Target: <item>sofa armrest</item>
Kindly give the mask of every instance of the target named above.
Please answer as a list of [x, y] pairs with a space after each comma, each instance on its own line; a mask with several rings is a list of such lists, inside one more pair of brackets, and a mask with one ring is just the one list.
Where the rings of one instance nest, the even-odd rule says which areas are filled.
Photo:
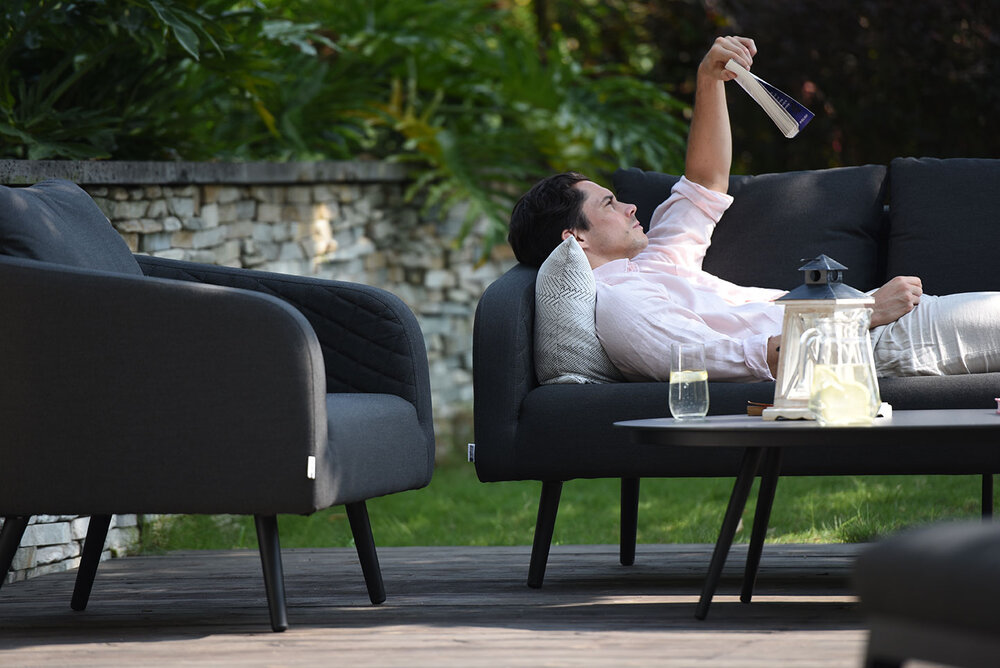
[[382, 289], [361, 284], [155, 258], [144, 256], [135, 256], [145, 275], [245, 289], [277, 297], [300, 311], [315, 331], [323, 352], [328, 393], [385, 393], [399, 396], [414, 404], [431, 443], [433, 438], [429, 373], [424, 338], [414, 314], [398, 297]]
[[[306, 473], [308, 457], [325, 445], [327, 434], [322, 352], [310, 325], [298, 312], [274, 298], [238, 290], [67, 267], [3, 256], [0, 260], [0, 370], [0, 462], [25, 474], [5, 476], [0, 495], [2, 512], [124, 512], [245, 512], [281, 506], [283, 513], [308, 511], [312, 492]], [[219, 486], [230, 491], [226, 507], [205, 508]], [[38, 485], [40, 471], [48, 483]], [[289, 508], [289, 494], [297, 495]]]
[[481, 297], [476, 313], [473, 333], [474, 415], [477, 473], [482, 481], [510, 479], [518, 465], [515, 447], [521, 404], [530, 391], [538, 386], [534, 365], [534, 293], [536, 269], [518, 264], [490, 285]]

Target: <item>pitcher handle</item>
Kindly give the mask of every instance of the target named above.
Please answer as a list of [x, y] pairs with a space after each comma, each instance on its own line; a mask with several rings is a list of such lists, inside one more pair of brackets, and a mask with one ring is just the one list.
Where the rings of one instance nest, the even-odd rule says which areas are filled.
[[817, 360], [817, 354], [815, 351], [815, 343], [821, 334], [818, 328], [813, 327], [806, 330], [800, 335], [799, 342], [799, 356], [797, 368], [799, 374], [802, 374], [801, 380], [804, 382], [808, 380], [805, 373], [807, 367], [806, 363], [810, 358], [814, 365]]

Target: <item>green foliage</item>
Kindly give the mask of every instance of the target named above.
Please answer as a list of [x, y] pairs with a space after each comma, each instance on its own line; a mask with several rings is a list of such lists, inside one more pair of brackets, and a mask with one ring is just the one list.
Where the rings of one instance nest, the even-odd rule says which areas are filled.
[[412, 194], [433, 210], [464, 206], [467, 226], [484, 216], [492, 221], [485, 248], [504, 239], [507, 214], [515, 196], [542, 175], [572, 167], [605, 182], [614, 168], [627, 164], [674, 171], [681, 166], [685, 129], [680, 106], [659, 87], [633, 79], [603, 64], [583, 66], [563, 39], [540, 51], [531, 17], [490, 0], [115, 0], [11, 0], [0, 9], [6, 45], [0, 54], [0, 156], [26, 158], [58, 158], [288, 160], [375, 158], [404, 161], [414, 166]]
[[0, 10], [0, 30], [5, 42], [0, 54], [0, 156], [33, 159], [122, 157], [146, 149], [153, 158], [168, 154], [175, 142], [182, 146], [190, 118], [182, 118], [197, 93], [190, 65], [202, 55], [220, 56], [223, 34], [210, 16], [178, 0], [8, 0]]
[[0, 5], [0, 158], [247, 160], [388, 159], [411, 164], [415, 180], [409, 194], [430, 209], [464, 207], [467, 227], [483, 216], [491, 220], [484, 247], [502, 241], [512, 200], [538, 177], [572, 168], [605, 183], [618, 165], [681, 172], [687, 110], [693, 101], [695, 66], [717, 33], [752, 35], [760, 48], [755, 71], [803, 100], [817, 115], [807, 130], [789, 143], [745, 94], [731, 93], [736, 171], [753, 173], [884, 162], [898, 155], [994, 157], [1000, 153], [1000, 134], [989, 130], [990, 112], [1000, 106], [1000, 89], [993, 80], [993, 63], [1000, 61], [1000, 4], [983, 0], [906, 3], [866, 0], [846, 11], [818, 0], [777, 0], [771, 3], [607, 0], [7, 0]]
[[740, 111], [740, 134], [734, 140], [748, 151], [746, 169], [756, 172], [886, 162], [898, 156], [971, 157], [996, 158], [1000, 153], [1000, 135], [994, 130], [992, 114], [1000, 105], [1000, 91], [995, 78], [996, 63], [1000, 62], [1000, 3], [980, 0], [937, 0], [911, 3], [869, 0], [852, 5], [851, 11], [815, 0], [783, 0], [766, 4], [731, 2], [733, 21], [756, 37], [761, 56], [756, 60], [759, 75], [803, 99], [817, 115], [808, 128], [791, 143], [764, 137], [760, 112]]
[[792, 141], [785, 140], [749, 97], [734, 90], [729, 95], [737, 173], [757, 173], [886, 162], [898, 156], [973, 157], [996, 158], [1000, 153], [1000, 134], [993, 130], [992, 112], [1000, 106], [1000, 89], [995, 80], [996, 63], [1000, 62], [1000, 3], [990, 0], [928, 0], [921, 2], [867, 0], [846, 6], [817, 0], [773, 0], [767, 3], [738, 0], [634, 2], [630, 0], [534, 0], [547, 8], [546, 17], [575, 48], [575, 58], [590, 65], [621, 64], [636, 76], [660, 85], [688, 103], [693, 92], [695, 66], [715, 35], [739, 34], [754, 38], [759, 50], [754, 69], [758, 75], [802, 100], [817, 115], [806, 130]]

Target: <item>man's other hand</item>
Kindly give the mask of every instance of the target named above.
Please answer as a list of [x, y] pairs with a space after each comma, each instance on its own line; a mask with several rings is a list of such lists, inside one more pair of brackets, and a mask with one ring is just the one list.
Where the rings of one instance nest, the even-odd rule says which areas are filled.
[[914, 276], [896, 276], [872, 294], [875, 302], [871, 319], [871, 328], [893, 322], [911, 311], [919, 304], [920, 298], [923, 293], [921, 280]]

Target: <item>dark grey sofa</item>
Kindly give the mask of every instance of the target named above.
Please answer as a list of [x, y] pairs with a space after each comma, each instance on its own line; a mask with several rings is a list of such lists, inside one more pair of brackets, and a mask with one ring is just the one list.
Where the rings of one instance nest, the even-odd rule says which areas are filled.
[[[848, 266], [845, 282], [861, 290], [878, 287], [894, 275], [919, 275], [928, 294], [1000, 289], [1000, 274], [994, 270], [1000, 239], [1000, 160], [903, 158], [888, 164], [730, 178], [735, 202], [720, 222], [704, 264], [708, 271], [741, 284], [790, 289], [801, 284], [800, 260], [824, 253]], [[632, 444], [627, 433], [612, 426], [614, 421], [669, 415], [666, 384], [637, 382], [629, 383], [538, 386], [533, 361], [534, 269], [518, 264], [488, 288], [478, 306], [474, 331], [475, 465], [481, 481], [538, 480], [543, 484], [528, 584], [540, 587], [563, 482], [575, 478], [622, 478], [622, 563], [633, 560], [639, 479], [646, 477], [733, 476], [739, 467], [738, 450], [666, 449]], [[918, 448], [901, 441], [876, 450], [846, 446], [835, 451], [796, 449], [783, 460], [782, 475], [907, 474], [991, 474], [1000, 470], [1000, 449], [946, 445]], [[1000, 372], [970, 376], [879, 379], [882, 397], [897, 409], [993, 407], [1000, 392]], [[631, 169], [616, 172], [613, 185], [621, 201], [637, 204], [639, 219], [647, 226], [653, 209], [665, 198], [677, 177]], [[711, 414], [743, 413], [748, 401], [771, 402], [774, 383], [710, 383]], [[993, 477], [984, 475], [984, 491], [988, 493]]]

